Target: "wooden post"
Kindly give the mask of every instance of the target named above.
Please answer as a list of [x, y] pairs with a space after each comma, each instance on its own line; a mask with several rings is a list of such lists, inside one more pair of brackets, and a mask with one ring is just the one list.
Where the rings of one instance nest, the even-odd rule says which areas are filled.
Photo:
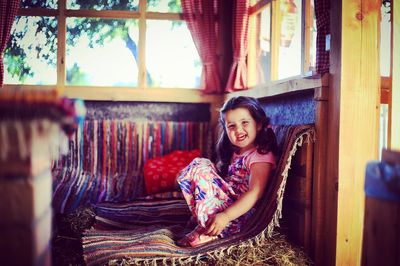
[[139, 55], [139, 62], [138, 69], [139, 67], [138, 82], [138, 87], [141, 88], [146, 88], [147, 86], [147, 81], [145, 63], [146, 41], [146, 12], [147, 2], [144, 0], [139, 0], [139, 11], [140, 15], [139, 20], [139, 41], [138, 45]]
[[[328, 265], [329, 257], [334, 262], [334, 251], [335, 235], [335, 231], [332, 232], [328, 229], [336, 227], [336, 219], [337, 199], [332, 180], [327, 179], [326, 168], [328, 163], [327, 158], [328, 132], [327, 128], [328, 120], [328, 108], [329, 98], [328, 75], [324, 75], [321, 80], [322, 84], [321, 88], [315, 89], [314, 98], [316, 102], [316, 117], [315, 121], [316, 137], [314, 148], [314, 167], [312, 204], [311, 249], [311, 256], [315, 265]], [[332, 254], [330, 257], [326, 254]], [[335, 225], [330, 227], [329, 224]], [[327, 213], [331, 214], [328, 217]]]
[[279, 60], [279, 46], [281, 30], [281, 19], [280, 2], [279, 0], [276, 0], [272, 1], [272, 10], [271, 15], [272, 13], [271, 24], [271, 76], [271, 80], [277, 80], [278, 78]]
[[257, 67], [257, 46], [259, 46], [259, 42], [257, 39], [259, 33], [257, 32], [259, 31], [257, 26], [258, 24], [258, 15], [256, 14], [257, 15], [252, 14], [249, 18], [249, 32], [248, 37], [249, 39], [248, 44], [249, 42], [248, 53], [248, 72], [247, 70], [248, 78], [248, 84], [246, 84], [250, 87], [256, 86], [258, 82]]
[[48, 139], [54, 139], [54, 135], [60, 134], [61, 130], [58, 125], [45, 119], [27, 120], [4, 120], [0, 121], [1, 132], [0, 143], [7, 144], [2, 146], [2, 155], [0, 160], [0, 260], [2, 265], [51, 265], [51, 249], [50, 242], [51, 238], [52, 218], [51, 200], [52, 198], [51, 153], [53, 141]]
[[392, 1], [391, 2], [391, 21], [392, 25], [391, 30], [392, 41], [391, 66], [391, 93], [389, 93], [389, 141], [388, 145], [391, 149], [400, 150], [400, 5], [399, 1]]
[[57, 54], [57, 89], [60, 94], [64, 93], [66, 80], [66, 24], [66, 18], [64, 13], [66, 8], [66, 0], [61, 0], [57, 3], [59, 3], [59, 14], [57, 18], [58, 23], [58, 27]]
[[379, 111], [380, 101], [379, 46], [379, 28], [381, 1], [365, 0], [344, 0], [340, 2], [331, 1], [333, 16], [331, 23], [331, 85], [328, 133], [330, 140], [334, 143], [328, 145], [328, 162], [334, 162], [328, 164], [327, 178], [338, 180], [338, 198], [336, 244], [336, 265], [359, 265], [361, 261], [362, 240], [364, 207], [364, 186], [365, 168], [368, 161], [378, 158]]
[[304, 14], [303, 18], [304, 27], [302, 27], [304, 31], [304, 34], [302, 34], [304, 40], [302, 45], [304, 46], [302, 56], [303, 56], [302, 65], [303, 63], [302, 73], [306, 73], [311, 70], [310, 69], [311, 61], [310, 57], [311, 37], [311, 32], [313, 20], [313, 14], [311, 14], [312, 10], [311, 4], [311, 0], [305, 0], [307, 1], [303, 1], [304, 5]]
[[399, 265], [400, 261], [400, 193], [398, 184], [399, 176], [388, 171], [380, 171], [381, 168], [391, 169], [395, 173], [395, 165], [400, 165], [400, 152], [396, 152], [383, 149], [381, 162], [374, 161], [369, 163], [366, 170], [365, 183], [365, 203], [366, 207], [364, 221], [362, 264], [364, 266], [376, 266], [380, 265], [391, 266]]

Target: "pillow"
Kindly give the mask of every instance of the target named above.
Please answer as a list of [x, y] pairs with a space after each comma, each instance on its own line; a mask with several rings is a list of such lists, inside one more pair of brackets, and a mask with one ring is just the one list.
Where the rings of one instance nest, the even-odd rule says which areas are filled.
[[196, 149], [196, 150], [187, 151], [177, 150], [165, 155], [161, 157], [156, 157], [149, 160], [145, 163], [144, 170], [144, 176], [145, 186], [147, 194], [152, 194], [161, 192], [170, 191], [174, 190], [177, 174], [195, 158], [200, 156], [200, 150]]

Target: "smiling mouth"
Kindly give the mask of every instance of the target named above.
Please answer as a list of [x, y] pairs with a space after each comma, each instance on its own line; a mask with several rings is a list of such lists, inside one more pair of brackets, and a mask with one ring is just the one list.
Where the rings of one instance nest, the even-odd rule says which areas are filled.
[[238, 142], [239, 141], [240, 142], [244, 140], [245, 140], [246, 136], [247, 135], [243, 135], [239, 137], [237, 137]]

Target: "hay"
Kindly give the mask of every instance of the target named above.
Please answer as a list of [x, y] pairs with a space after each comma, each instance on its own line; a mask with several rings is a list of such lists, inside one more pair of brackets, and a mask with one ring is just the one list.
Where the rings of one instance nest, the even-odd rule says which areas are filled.
[[208, 254], [208, 256], [204, 258], [182, 259], [177, 258], [173, 259], [168, 258], [152, 262], [126, 259], [122, 260], [111, 260], [108, 265], [115, 266], [146, 265], [181, 265], [185, 266], [192, 265], [204, 266], [208, 265], [223, 266], [239, 266], [244, 265], [249, 266], [272, 265], [283, 265], [287, 266], [308, 265], [312, 265], [313, 263], [303, 250], [291, 244], [284, 235], [278, 232], [274, 232], [271, 238], [266, 239], [260, 243], [251, 247], [245, 245], [218, 252], [215, 254]]
[[70, 225], [70, 229], [73, 234], [79, 236], [77, 235], [82, 236], [82, 233], [87, 229], [88, 229], [94, 224], [95, 220], [95, 213], [92, 207], [83, 207], [76, 210], [76, 211], [65, 216], [65, 223], [69, 225]]
[[[233, 266], [244, 265], [248, 266], [263, 265], [285, 265], [289, 266], [296, 265], [312, 265], [311, 261], [305, 253], [299, 248], [291, 244], [284, 235], [278, 232], [274, 232], [272, 238], [267, 238], [258, 244], [251, 247], [243, 245], [209, 255], [207, 258], [201, 258], [183, 262], [178, 259], [171, 263], [171, 260], [163, 261], [158, 261], [155, 265], [200, 265]], [[56, 214], [54, 224], [54, 236], [52, 240], [53, 264], [59, 266], [69, 265], [84, 266], [85, 264], [82, 255], [82, 249], [81, 238], [84, 231], [92, 226], [95, 220], [95, 215], [93, 209], [89, 208], [81, 208], [74, 212], [66, 215]], [[121, 261], [112, 261], [108, 265], [151, 265], [147, 263], [137, 263], [127, 260]]]
[[265, 240], [257, 245], [253, 245], [253, 247], [240, 247], [233, 250], [227, 254], [222, 254], [222, 256], [212, 258], [205, 262], [208, 266], [209, 264], [221, 266], [224, 265], [291, 265], [312, 265], [311, 261], [305, 253], [301, 249], [290, 244], [283, 234], [275, 232], [272, 237]]
[[70, 266], [72, 265], [77, 266], [86, 265], [83, 259], [83, 253], [81, 239], [83, 232], [94, 224], [95, 216], [93, 209], [89, 208], [81, 208], [70, 214], [55, 214], [53, 223], [52, 252], [52, 264], [59, 266]]

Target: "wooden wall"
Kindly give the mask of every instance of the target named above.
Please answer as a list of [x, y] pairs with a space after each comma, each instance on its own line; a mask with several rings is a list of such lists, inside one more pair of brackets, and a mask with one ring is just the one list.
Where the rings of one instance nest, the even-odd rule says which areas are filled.
[[[364, 0], [350, 0], [348, 1], [331, 1], [331, 60], [330, 99], [328, 119], [328, 131], [329, 137], [327, 178], [338, 181], [338, 188], [336, 240], [336, 255], [334, 256], [336, 265], [360, 265], [361, 254], [364, 210], [364, 181], [366, 162], [378, 158], [378, 146], [380, 91], [379, 52], [380, 1]], [[332, 223], [329, 237], [332, 238], [334, 229]], [[329, 251], [329, 265], [333, 264], [331, 253]]]
[[392, 14], [391, 18], [392, 32], [392, 43], [391, 66], [391, 88], [389, 108], [389, 147], [396, 150], [400, 151], [400, 5], [399, 1], [392, 0], [391, 5]]

